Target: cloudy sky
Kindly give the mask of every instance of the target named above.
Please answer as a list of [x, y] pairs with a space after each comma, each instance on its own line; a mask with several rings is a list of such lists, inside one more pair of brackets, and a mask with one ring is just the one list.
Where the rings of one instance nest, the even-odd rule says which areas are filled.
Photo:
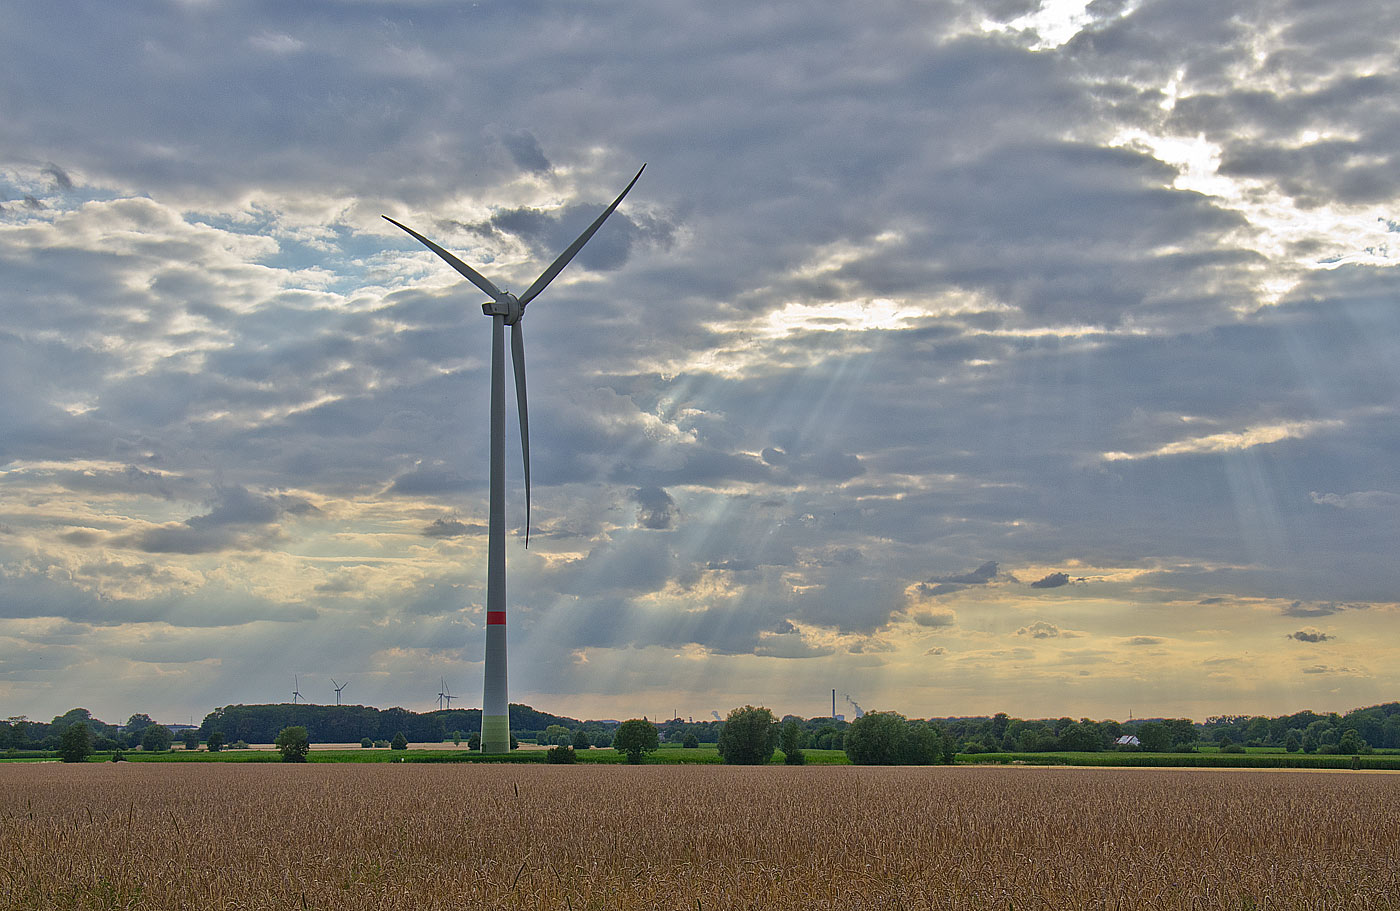
[[1390, 0], [987, 0], [657, 3], [80, 0], [7, 5], [0, 18], [0, 714], [46, 718], [80, 704], [109, 721], [142, 711], [176, 722], [228, 703], [290, 701], [294, 676], [307, 699], [369, 703], [434, 708], [440, 677], [470, 706], [480, 705], [484, 590], [489, 332], [478, 291], [379, 215], [411, 224], [517, 293], [648, 163], [626, 203], [528, 313], [534, 529], [526, 551], [517, 441], [510, 440], [510, 698], [577, 717], [708, 716], [748, 701], [807, 716], [830, 712], [830, 691], [910, 715], [1135, 716], [1337, 710], [1399, 698], [1400, 277], [1400, 8]]

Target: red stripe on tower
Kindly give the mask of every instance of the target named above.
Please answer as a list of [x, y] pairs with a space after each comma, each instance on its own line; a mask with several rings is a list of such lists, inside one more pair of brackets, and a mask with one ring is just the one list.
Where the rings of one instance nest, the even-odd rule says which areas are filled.
[[505, 625], [506, 621], [506, 611], [487, 611], [487, 625]]

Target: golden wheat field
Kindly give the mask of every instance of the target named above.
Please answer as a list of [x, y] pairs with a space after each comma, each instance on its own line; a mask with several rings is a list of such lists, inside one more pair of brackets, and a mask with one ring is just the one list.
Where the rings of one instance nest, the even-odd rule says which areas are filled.
[[1400, 775], [1099, 769], [601, 766], [108, 764], [0, 767], [0, 901], [5, 909], [566, 909], [874, 909], [878, 908], [1387, 909], [1400, 907]]

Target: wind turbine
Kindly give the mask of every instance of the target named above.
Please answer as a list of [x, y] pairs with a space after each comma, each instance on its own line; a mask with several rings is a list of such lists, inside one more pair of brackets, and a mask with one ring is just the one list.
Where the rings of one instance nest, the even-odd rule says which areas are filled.
[[446, 691], [445, 679], [440, 678], [440, 690], [437, 696], [439, 707], [439, 711], [441, 711], [443, 707], [443, 703], [446, 696]]
[[444, 692], [443, 696], [446, 702], [446, 707], [449, 711], [451, 708], [451, 701], [455, 698], [459, 698], [450, 693], [450, 687], [446, 684], [444, 678], [443, 685]]
[[492, 317], [490, 416], [489, 504], [485, 666], [481, 740], [481, 753], [508, 753], [510, 737], [507, 691], [505, 565], [505, 445], [504, 326], [510, 326], [513, 367], [521, 438], [526, 509], [526, 547], [529, 539], [531, 496], [525, 364], [521, 321], [525, 307], [561, 272], [613, 212], [641, 176], [645, 163], [611, 205], [519, 296], [498, 288], [495, 284], [436, 243], [388, 216], [382, 216], [426, 246], [492, 299], [481, 306], [483, 314]]
[[331, 681], [336, 695], [336, 705], [341, 704], [341, 692], [349, 684], [341, 684], [337, 685], [335, 680], [331, 677]]
[[306, 698], [299, 693], [299, 677], [294, 674], [294, 689], [293, 693], [294, 701], [294, 705], [297, 704], [298, 699], [302, 699]]

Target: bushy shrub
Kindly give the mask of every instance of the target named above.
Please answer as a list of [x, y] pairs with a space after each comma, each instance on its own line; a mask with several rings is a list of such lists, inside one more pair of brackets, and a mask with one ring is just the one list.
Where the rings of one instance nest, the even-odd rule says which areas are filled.
[[60, 738], [59, 755], [62, 761], [66, 763], [72, 763], [85, 762], [93, 750], [93, 736], [86, 722], [78, 721], [65, 728]]
[[852, 763], [870, 765], [894, 765], [927, 764], [952, 761], [957, 748], [949, 736], [937, 725], [927, 722], [911, 722], [901, 714], [894, 712], [869, 712], [851, 724], [845, 739], [845, 750]]
[[785, 765], [805, 765], [805, 755], [802, 748], [805, 744], [805, 733], [799, 724], [794, 720], [790, 719], [782, 725], [779, 735], [779, 748], [783, 751]]
[[172, 732], [163, 725], [151, 724], [144, 729], [141, 736], [141, 746], [144, 751], [151, 752], [162, 752], [170, 749], [173, 738]]
[[370, 738], [366, 737], [361, 739], [360, 744], [361, 748], [372, 748], [374, 745], [373, 741]]
[[548, 749], [546, 756], [547, 762], [555, 764], [575, 764], [577, 760], [575, 751], [573, 747], [568, 745], [557, 745]]
[[778, 731], [772, 712], [765, 707], [745, 706], [731, 710], [728, 715], [719, 734], [718, 753], [725, 764], [765, 764], [771, 759], [777, 744]]
[[305, 762], [309, 751], [309, 739], [306, 728], [302, 726], [289, 726], [282, 729], [277, 736], [274, 742], [281, 754], [283, 762]]
[[613, 748], [619, 752], [626, 754], [628, 762], [634, 764], [642, 762], [644, 754], [652, 752], [659, 748], [659, 737], [656, 727], [645, 719], [633, 719], [624, 722], [620, 725], [612, 741]]
[[391, 746], [391, 750], [407, 750], [407, 742], [406, 737], [402, 731], [396, 733], [392, 741]]

